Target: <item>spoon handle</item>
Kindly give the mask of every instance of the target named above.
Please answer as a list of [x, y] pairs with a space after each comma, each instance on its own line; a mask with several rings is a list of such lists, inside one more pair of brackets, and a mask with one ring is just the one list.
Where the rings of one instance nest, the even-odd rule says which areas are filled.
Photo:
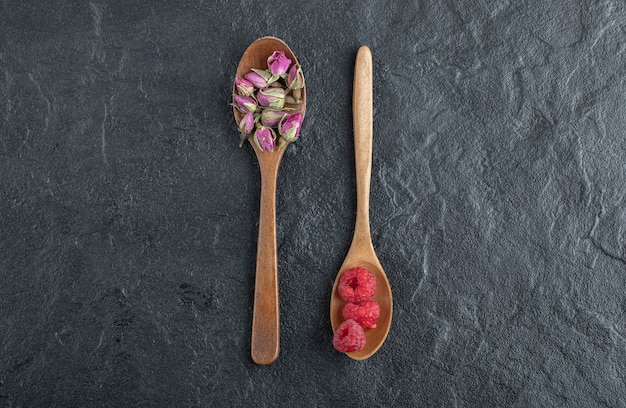
[[373, 114], [372, 73], [372, 57], [370, 49], [366, 46], [361, 46], [358, 51], [355, 64], [353, 91], [353, 118], [356, 176], [357, 210], [353, 243], [365, 244], [371, 241], [369, 222], [369, 203], [372, 160]]
[[251, 344], [251, 356], [254, 362], [261, 365], [271, 364], [276, 360], [279, 354], [279, 315], [277, 263], [276, 228], [276, 188], [278, 168], [278, 161], [268, 161], [260, 160], [261, 176], [260, 212], [257, 251], [257, 256]]

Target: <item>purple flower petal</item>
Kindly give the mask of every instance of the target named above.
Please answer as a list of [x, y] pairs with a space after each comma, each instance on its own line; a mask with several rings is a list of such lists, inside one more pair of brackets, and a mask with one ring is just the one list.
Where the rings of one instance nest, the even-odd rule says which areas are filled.
[[243, 113], [252, 112], [256, 111], [257, 104], [256, 100], [252, 97], [239, 95], [234, 95], [233, 97], [235, 106]]
[[279, 132], [284, 139], [290, 142], [296, 141], [299, 135], [302, 122], [303, 118], [303, 114], [300, 112], [299, 112], [288, 115], [279, 126]]
[[239, 128], [240, 132], [247, 134], [253, 133], [252, 132], [254, 128], [254, 117], [252, 112], [248, 112], [243, 118], [239, 124]]
[[243, 77], [255, 86], [253, 87], [260, 88], [258, 89], [263, 88], [267, 86], [268, 84], [267, 79], [262, 76], [256, 72], [252, 71], [247, 74]]
[[254, 136], [256, 141], [262, 150], [268, 151], [270, 152], [274, 150], [276, 142], [275, 141], [275, 136], [273, 132], [269, 127], [261, 126], [257, 128]]
[[235, 81], [236, 88], [239, 94], [245, 96], [252, 96], [254, 93], [254, 85], [249, 81], [245, 79], [236, 76]]
[[287, 72], [291, 64], [291, 60], [285, 56], [284, 52], [280, 51], [274, 51], [267, 61], [268, 67], [272, 73], [272, 74], [277, 75], [281, 75]]

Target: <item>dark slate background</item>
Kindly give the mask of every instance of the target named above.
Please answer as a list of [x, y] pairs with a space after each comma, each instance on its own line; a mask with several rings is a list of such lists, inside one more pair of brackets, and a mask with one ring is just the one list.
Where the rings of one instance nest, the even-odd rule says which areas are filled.
[[[0, 407], [171, 406], [352, 406], [527, 407], [626, 406], [626, 59], [626, 7], [622, 1], [435, 1], [293, 2], [289, 1], [187, 2], [155, 1], [24, 1], [2, 1], [0, 14]], [[260, 177], [251, 146], [240, 148], [229, 102], [234, 72], [246, 46], [263, 35], [277, 35], [289, 44], [302, 63], [308, 86], [308, 108], [300, 142], [290, 146], [281, 166], [277, 200], [282, 353], [275, 365], [256, 367], [249, 356]], [[355, 208], [351, 102], [354, 57], [360, 44], [371, 46], [374, 60], [375, 130], [371, 206], [373, 240], [394, 292], [394, 320], [386, 343], [369, 361], [355, 362], [333, 350], [328, 306], [333, 279], [349, 247]]]

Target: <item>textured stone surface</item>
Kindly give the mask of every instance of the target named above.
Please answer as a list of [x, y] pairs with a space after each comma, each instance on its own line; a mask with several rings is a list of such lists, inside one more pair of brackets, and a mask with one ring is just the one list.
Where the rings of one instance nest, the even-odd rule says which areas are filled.
[[[469, 406], [557, 407], [626, 406], [626, 92], [626, 8], [621, 1], [452, 2], [275, 2], [3, 1], [0, 13], [0, 406], [300, 406], [304, 400], [311, 406]], [[228, 102], [234, 73], [241, 54], [255, 38], [273, 34], [286, 40], [303, 64], [310, 98], [300, 142], [289, 147], [281, 167], [277, 198], [282, 352], [276, 364], [262, 368], [250, 362], [249, 347], [260, 182], [256, 158], [248, 145], [241, 150]], [[371, 214], [373, 241], [395, 292], [394, 320], [387, 342], [372, 359], [357, 363], [332, 350], [328, 306], [333, 279], [349, 246], [355, 206], [351, 124], [351, 80], [357, 47], [369, 44], [375, 60], [375, 128]]]

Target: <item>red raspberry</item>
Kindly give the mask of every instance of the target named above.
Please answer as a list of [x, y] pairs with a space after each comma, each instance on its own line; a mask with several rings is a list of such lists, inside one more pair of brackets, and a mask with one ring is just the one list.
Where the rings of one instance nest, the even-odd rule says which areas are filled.
[[338, 286], [338, 293], [346, 302], [357, 303], [362, 302], [370, 299], [375, 294], [376, 288], [376, 277], [366, 269], [361, 267], [356, 267], [344, 271], [341, 276]]
[[343, 318], [346, 320], [351, 319], [355, 321], [365, 329], [371, 328], [375, 328], [379, 317], [380, 308], [377, 302], [371, 301], [367, 301], [360, 304], [348, 303], [345, 305], [342, 311]]
[[341, 352], [351, 352], [360, 350], [364, 348], [366, 341], [365, 333], [362, 327], [358, 323], [353, 320], [344, 320], [335, 332], [333, 339], [333, 345], [335, 349]]

